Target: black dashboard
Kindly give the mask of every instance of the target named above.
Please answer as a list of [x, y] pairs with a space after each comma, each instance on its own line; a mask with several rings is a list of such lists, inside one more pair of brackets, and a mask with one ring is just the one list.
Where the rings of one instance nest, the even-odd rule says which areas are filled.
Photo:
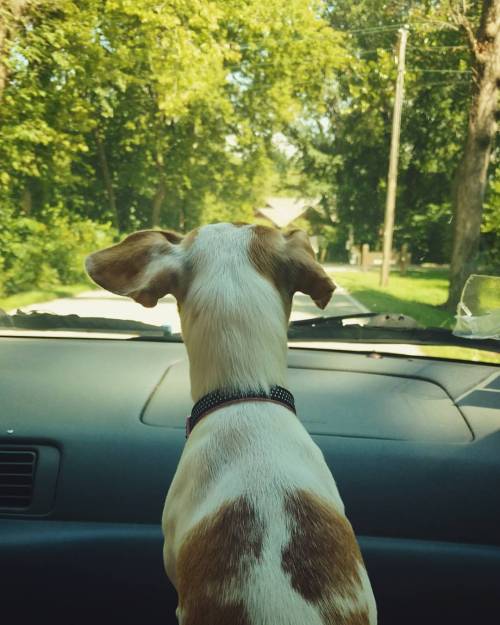
[[[162, 569], [162, 541], [160, 522], [164, 499], [184, 445], [184, 420], [191, 407], [187, 360], [184, 344], [155, 341], [8, 337], [0, 339], [0, 579], [2, 612], [23, 623], [42, 618], [52, 623], [175, 623], [176, 596]], [[289, 349], [289, 387], [295, 395], [299, 417], [322, 450], [336, 480], [350, 520], [358, 536], [378, 602], [380, 623], [496, 623], [500, 601], [500, 367], [402, 356], [293, 348]]]

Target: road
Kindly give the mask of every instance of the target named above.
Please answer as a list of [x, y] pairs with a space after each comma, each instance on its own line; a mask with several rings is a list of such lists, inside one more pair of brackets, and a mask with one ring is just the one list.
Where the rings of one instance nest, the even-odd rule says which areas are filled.
[[[174, 333], [180, 331], [180, 321], [174, 296], [167, 296], [161, 299], [155, 308], [145, 308], [128, 298], [115, 295], [103, 290], [90, 290], [69, 298], [63, 298], [27, 306], [21, 308], [24, 312], [36, 311], [62, 315], [75, 314], [85, 317], [93, 317], [116, 318], [140, 321], [146, 323], [156, 325], [168, 325]], [[324, 315], [339, 315], [354, 314], [368, 311], [365, 307], [351, 296], [347, 291], [339, 287], [335, 292], [330, 304], [323, 310], [319, 309], [308, 296], [298, 293], [294, 297], [291, 319], [295, 320]], [[11, 314], [16, 311], [9, 311]]]
[[[175, 299], [172, 295], [161, 299], [155, 308], [145, 308], [129, 298], [114, 295], [100, 288], [82, 293], [70, 298], [63, 298], [27, 306], [20, 308], [25, 312], [36, 311], [62, 315], [75, 314], [84, 317], [100, 317], [133, 320], [159, 326], [168, 326], [172, 333], [180, 332], [180, 322]], [[296, 320], [325, 315], [337, 316], [369, 312], [366, 308], [343, 288], [338, 286], [329, 305], [323, 310], [319, 309], [308, 296], [298, 293], [294, 297], [291, 320]], [[408, 355], [422, 355], [419, 346], [402, 344], [377, 344], [377, 350]], [[349, 343], [339, 343], [342, 349], [356, 351], [364, 351], [375, 348], [373, 344]], [[338, 274], [349, 269], [327, 266], [326, 269], [336, 277], [336, 282], [340, 281]], [[320, 344], [314, 343], [312, 347], [318, 348]], [[301, 341], [301, 346], [308, 346], [305, 342]], [[16, 310], [10, 310], [8, 314], [13, 314]], [[328, 348], [333, 346], [328, 342]]]

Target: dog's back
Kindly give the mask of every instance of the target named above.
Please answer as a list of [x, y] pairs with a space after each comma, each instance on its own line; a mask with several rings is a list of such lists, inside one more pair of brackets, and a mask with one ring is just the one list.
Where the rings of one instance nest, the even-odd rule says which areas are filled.
[[[181, 625], [368, 625], [376, 622], [376, 609], [370, 585], [353, 531], [344, 514], [344, 508], [334, 481], [321, 453], [296, 417], [289, 411], [279, 406], [248, 403], [221, 409], [209, 420], [197, 426], [197, 436], [189, 440], [167, 499], [164, 518], [165, 544], [170, 547], [165, 556], [175, 562], [175, 581], [179, 594], [179, 618]], [[189, 481], [192, 485], [187, 496], [185, 485]]]

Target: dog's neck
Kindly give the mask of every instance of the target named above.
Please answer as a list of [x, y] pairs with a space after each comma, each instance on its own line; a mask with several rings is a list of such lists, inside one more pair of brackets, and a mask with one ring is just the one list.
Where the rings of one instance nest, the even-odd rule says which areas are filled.
[[191, 394], [194, 401], [215, 390], [225, 389], [235, 391], [261, 390], [267, 393], [272, 385], [287, 386], [287, 321], [280, 296], [271, 283], [254, 272], [253, 283], [237, 281], [231, 284], [226, 283], [200, 284], [181, 314], [183, 333], [190, 361]]

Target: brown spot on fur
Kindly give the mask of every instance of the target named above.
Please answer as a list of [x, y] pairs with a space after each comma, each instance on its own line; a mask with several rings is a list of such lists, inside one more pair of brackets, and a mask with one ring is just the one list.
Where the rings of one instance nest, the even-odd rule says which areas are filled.
[[162, 234], [169, 242], [174, 244], [178, 244], [182, 242], [185, 236], [181, 234], [174, 231], [168, 230], [167, 231], [163, 230], [159, 230], [157, 231], [152, 231], [154, 232], [158, 232]]
[[315, 254], [310, 244], [308, 236], [304, 231], [295, 229], [285, 235], [287, 239], [287, 249], [290, 260], [290, 264], [293, 268], [295, 289], [304, 293], [311, 297], [318, 307], [324, 309], [330, 300], [335, 289], [335, 285], [326, 273], [323, 268], [315, 259]]
[[246, 608], [241, 601], [229, 604], [221, 604], [216, 597], [210, 599], [206, 596], [201, 596], [197, 603], [195, 611], [187, 611], [181, 610], [182, 618], [182, 625], [251, 625]]
[[352, 591], [353, 584], [360, 584], [358, 567], [362, 560], [361, 554], [351, 526], [345, 517], [336, 511], [332, 505], [315, 494], [304, 490], [299, 490], [286, 496], [285, 509], [290, 520], [291, 530], [291, 538], [289, 543], [282, 551], [282, 569], [291, 576], [292, 587], [308, 601], [319, 602], [332, 594], [349, 595]]
[[186, 235], [183, 240], [183, 245], [184, 249], [189, 249], [197, 238], [199, 232], [199, 228], [195, 228]]
[[258, 561], [261, 555], [264, 533], [264, 527], [251, 503], [243, 496], [223, 505], [216, 513], [202, 519], [186, 536], [179, 551], [176, 574], [180, 608], [183, 615], [183, 624], [192, 625], [229, 625], [237, 624], [246, 625], [249, 621], [243, 606], [230, 599], [232, 585], [241, 586], [254, 563]]
[[160, 270], [146, 282], [147, 269], [153, 259], [163, 256], [167, 256], [172, 252], [173, 246], [179, 243], [184, 238], [180, 234], [170, 231], [145, 230], [133, 233], [117, 244], [89, 255], [87, 262], [88, 273], [97, 284], [110, 291], [122, 295], [128, 295], [146, 307], [153, 307], [159, 299], [168, 293], [173, 293], [180, 297], [182, 291], [180, 287], [179, 276], [174, 272], [166, 268]]
[[290, 316], [293, 294], [294, 290], [291, 275], [287, 270], [286, 263], [286, 259], [280, 248], [281, 233], [276, 229], [260, 225], [253, 226], [253, 235], [250, 242], [249, 253], [250, 260], [257, 270], [273, 284], [278, 291], [282, 300], [287, 320]]
[[370, 625], [369, 615], [367, 610], [357, 610], [350, 612], [346, 612], [339, 609], [337, 605], [333, 604], [321, 607], [321, 613], [324, 625]]
[[307, 235], [304, 231], [296, 229], [284, 235], [277, 229], [258, 225], [253, 227], [253, 234], [249, 249], [249, 258], [258, 271], [274, 284], [281, 296], [286, 313], [289, 317], [294, 292], [300, 291], [310, 296], [320, 308], [324, 308], [331, 298], [335, 286], [322, 267], [316, 260]]
[[345, 625], [370, 625], [369, 615], [366, 609], [365, 610], [357, 611], [348, 614], [345, 619]]

